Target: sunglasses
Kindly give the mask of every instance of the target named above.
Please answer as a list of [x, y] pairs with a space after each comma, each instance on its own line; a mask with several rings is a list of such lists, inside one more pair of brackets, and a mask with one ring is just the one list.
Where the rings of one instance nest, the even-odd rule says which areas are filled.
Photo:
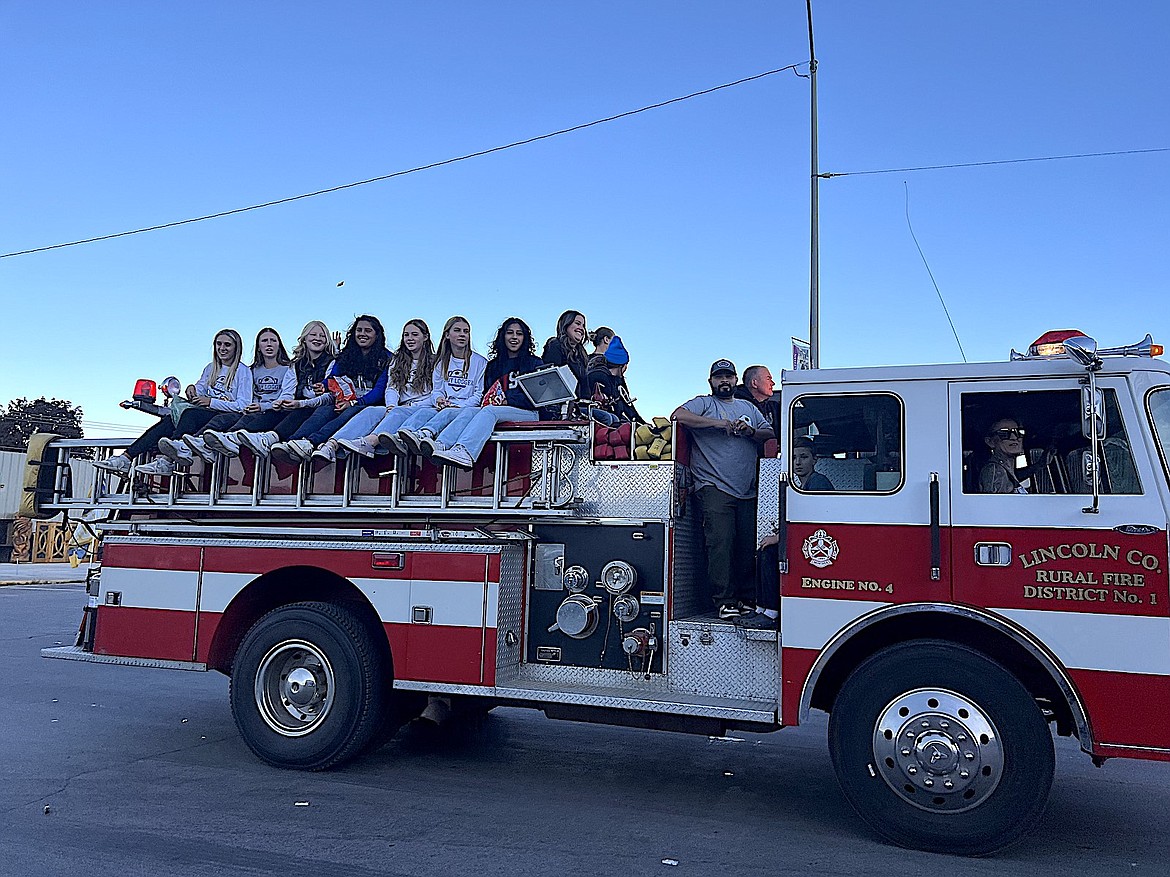
[[1002, 428], [990, 432], [988, 436], [1000, 440], [1008, 440], [1012, 438], [1024, 438], [1025, 432], [1024, 428]]

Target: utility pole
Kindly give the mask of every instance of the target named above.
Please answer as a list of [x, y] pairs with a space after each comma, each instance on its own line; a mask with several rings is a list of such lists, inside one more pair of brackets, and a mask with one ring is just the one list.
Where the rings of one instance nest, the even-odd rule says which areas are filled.
[[810, 205], [811, 209], [810, 236], [810, 367], [819, 368], [819, 176], [818, 153], [817, 90], [816, 82], [817, 62], [814, 49], [811, 0], [806, 0], [809, 42], [809, 74], [811, 89], [811, 188]]

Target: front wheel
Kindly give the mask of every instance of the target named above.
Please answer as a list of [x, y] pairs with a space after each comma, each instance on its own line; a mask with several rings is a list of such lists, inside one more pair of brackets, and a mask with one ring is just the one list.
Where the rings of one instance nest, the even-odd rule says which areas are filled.
[[348, 609], [332, 603], [304, 602], [279, 608], [262, 617], [248, 632], [233, 662], [230, 692], [232, 714], [246, 743], [259, 758], [278, 767], [319, 770], [337, 766], [360, 754], [384, 722], [389, 698], [390, 670], [368, 627]]
[[1012, 844], [1037, 823], [1045, 807], [1054, 772], [1054, 748], [1046, 721], [1034, 699], [1012, 673], [990, 658], [964, 646], [938, 641], [916, 641], [892, 646], [868, 658], [848, 677], [833, 706], [829, 726], [829, 746], [838, 781], [852, 806], [879, 834], [898, 845], [930, 851], [984, 856]]

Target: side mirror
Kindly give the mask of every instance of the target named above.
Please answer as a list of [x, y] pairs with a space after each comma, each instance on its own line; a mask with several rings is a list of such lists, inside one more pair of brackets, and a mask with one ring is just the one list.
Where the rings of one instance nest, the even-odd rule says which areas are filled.
[[1082, 387], [1081, 411], [1082, 436], [1090, 440], [1095, 434], [1098, 440], [1105, 439], [1106, 425], [1102, 392], [1094, 386], [1086, 385]]
[[1096, 461], [1091, 453], [1085, 453], [1081, 455], [1082, 459], [1082, 474], [1085, 484], [1092, 484], [1095, 478], [1096, 466]]
[[1066, 339], [1063, 343], [1065, 351], [1074, 359], [1083, 366], [1087, 368], [1096, 368], [1102, 363], [1097, 353], [1097, 345], [1095, 340], [1086, 336], [1076, 336]]

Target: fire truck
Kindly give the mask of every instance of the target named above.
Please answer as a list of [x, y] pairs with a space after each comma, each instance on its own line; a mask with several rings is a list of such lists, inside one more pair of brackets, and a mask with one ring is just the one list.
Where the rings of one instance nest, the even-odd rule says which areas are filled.
[[[689, 490], [688, 437], [676, 424], [670, 461], [601, 459], [587, 420], [500, 425], [473, 472], [434, 467], [427, 459], [393, 457], [286, 466], [243, 454], [168, 477], [126, 480], [103, 473], [92, 496], [73, 496], [69, 459], [85, 446], [104, 455], [127, 440], [53, 440], [33, 459], [35, 507], [44, 514], [100, 509], [104, 542], [76, 645], [43, 650], [47, 658], [225, 673], [238, 731], [256, 756], [278, 767], [319, 770], [354, 760], [422, 711], [529, 706], [553, 718], [711, 735], [781, 729], [826, 711], [831, 758], [845, 797], [877, 834], [899, 845], [960, 854], [989, 854], [1019, 839], [1042, 815], [1054, 774], [1054, 734], [1075, 738], [1095, 764], [1116, 756], [1170, 761], [1170, 632], [1167, 529], [1170, 518], [1170, 370], [1151, 341], [1110, 350], [1071, 330], [1057, 334], [1002, 363], [822, 369], [783, 374], [778, 448], [759, 462], [758, 537], [776, 535], [781, 607], [777, 630], [748, 630], [716, 617], [709, 597], [701, 514]], [[1019, 442], [1006, 492], [996, 489], [994, 445], [1002, 438]], [[812, 442], [819, 489], [788, 466], [797, 439]]]

